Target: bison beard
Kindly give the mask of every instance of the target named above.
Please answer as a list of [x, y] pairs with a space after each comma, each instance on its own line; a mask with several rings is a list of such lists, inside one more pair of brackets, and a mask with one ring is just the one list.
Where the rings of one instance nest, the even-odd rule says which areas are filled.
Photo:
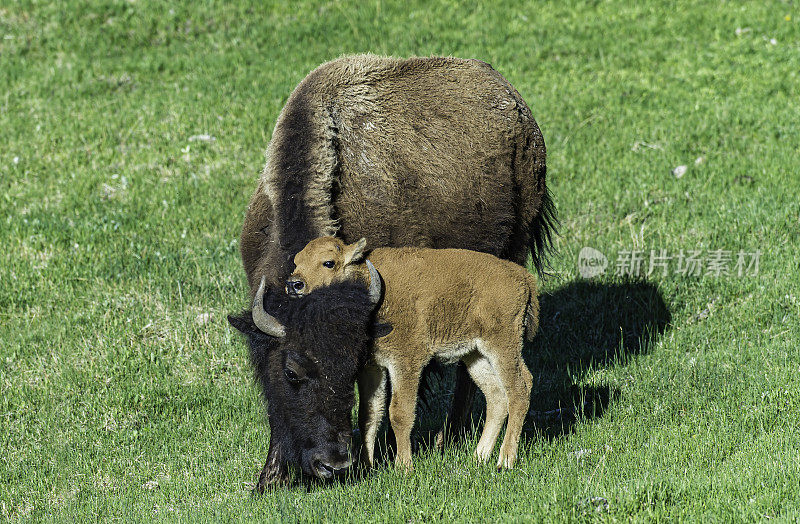
[[[265, 334], [255, 325], [252, 310], [228, 318], [231, 325], [246, 335], [250, 348], [250, 360], [266, 401], [272, 433], [269, 446], [276, 450], [268, 456], [255, 490], [262, 492], [269, 485], [290, 480], [289, 465], [299, 465], [303, 473], [312, 477], [327, 478], [342, 472], [350, 464], [351, 414], [354, 404], [354, 385], [358, 371], [363, 365], [370, 350], [374, 305], [365, 286], [358, 283], [343, 283], [332, 286], [299, 301], [277, 292], [266, 294], [263, 299], [263, 308], [286, 328], [285, 337], [276, 337]], [[331, 395], [331, 389], [348, 394]]]

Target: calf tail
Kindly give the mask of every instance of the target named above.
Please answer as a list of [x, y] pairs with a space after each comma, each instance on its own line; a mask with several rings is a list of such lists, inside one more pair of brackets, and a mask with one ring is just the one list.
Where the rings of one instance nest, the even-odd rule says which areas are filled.
[[526, 272], [525, 281], [528, 296], [526, 308], [524, 326], [525, 324], [525, 336], [528, 341], [532, 341], [539, 327], [539, 305], [536, 278], [531, 274]]

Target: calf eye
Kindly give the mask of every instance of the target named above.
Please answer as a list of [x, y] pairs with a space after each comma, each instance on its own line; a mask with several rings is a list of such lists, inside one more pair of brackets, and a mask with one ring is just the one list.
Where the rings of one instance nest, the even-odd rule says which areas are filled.
[[331, 260], [323, 262], [323, 266], [327, 268], [333, 268], [335, 264], [335, 262]]
[[295, 372], [289, 368], [285, 368], [284, 373], [286, 377], [290, 382], [295, 383], [299, 383], [300, 379], [299, 375]]

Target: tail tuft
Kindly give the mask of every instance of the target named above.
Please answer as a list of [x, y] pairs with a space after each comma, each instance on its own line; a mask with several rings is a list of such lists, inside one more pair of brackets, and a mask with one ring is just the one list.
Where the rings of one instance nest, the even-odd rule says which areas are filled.
[[546, 275], [546, 270], [551, 268], [546, 262], [547, 255], [553, 251], [553, 237], [557, 235], [559, 223], [557, 217], [555, 205], [550, 194], [549, 189], [545, 188], [545, 191], [542, 197], [541, 206], [538, 214], [531, 223], [530, 230], [531, 233], [529, 245], [531, 251], [532, 263], [539, 276], [542, 277]]

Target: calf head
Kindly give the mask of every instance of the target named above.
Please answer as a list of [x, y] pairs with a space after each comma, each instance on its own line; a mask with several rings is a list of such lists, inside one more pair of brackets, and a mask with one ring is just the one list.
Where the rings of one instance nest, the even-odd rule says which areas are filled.
[[288, 295], [296, 297], [304, 296], [319, 287], [324, 287], [335, 283], [353, 279], [355, 275], [355, 264], [363, 259], [366, 242], [364, 238], [350, 245], [335, 237], [321, 237], [311, 241], [294, 257], [295, 269], [286, 284], [286, 291]]
[[[306, 475], [327, 479], [344, 470], [352, 463], [350, 449], [352, 431], [351, 414], [354, 404], [354, 386], [357, 374], [367, 358], [371, 343], [374, 302], [364, 284], [345, 282], [325, 288], [303, 300], [292, 300], [282, 293], [265, 293], [265, 282], [263, 278], [251, 310], [227, 318], [232, 325], [247, 336], [256, 377], [260, 381], [267, 404], [271, 424], [281, 426], [280, 431], [272, 431], [285, 463], [299, 465]], [[264, 467], [285, 468], [286, 464], [268, 464]]]

